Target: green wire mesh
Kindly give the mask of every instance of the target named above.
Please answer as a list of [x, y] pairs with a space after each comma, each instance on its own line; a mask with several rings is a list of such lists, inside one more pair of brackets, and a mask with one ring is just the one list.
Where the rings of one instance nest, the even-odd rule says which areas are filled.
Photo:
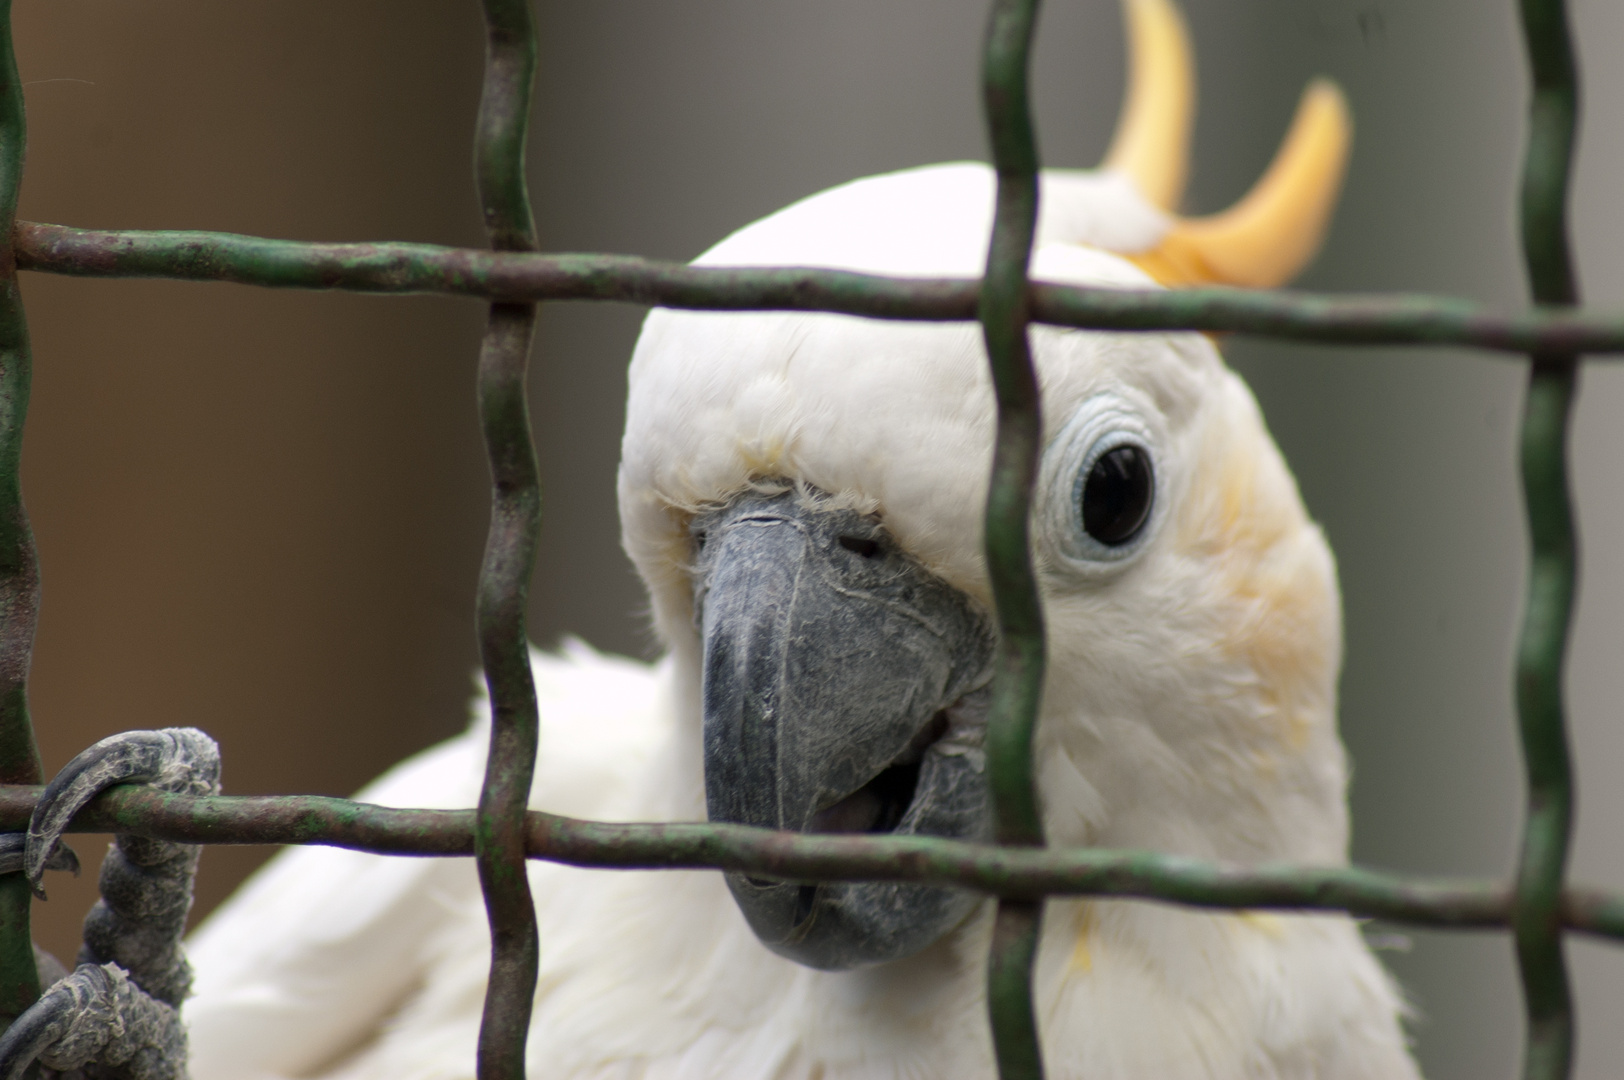
[[[0, 830], [24, 829], [42, 778], [26, 705], [26, 677], [39, 600], [37, 557], [20, 495], [18, 468], [31, 366], [17, 269], [87, 276], [220, 280], [269, 287], [474, 296], [491, 301], [478, 367], [478, 395], [492, 477], [492, 518], [476, 600], [480, 645], [493, 708], [490, 760], [477, 811], [396, 810], [319, 796], [191, 798], [131, 787], [109, 790], [78, 816], [71, 831], [115, 831], [195, 843], [324, 844], [390, 855], [476, 857], [492, 931], [492, 966], [477, 1054], [480, 1080], [521, 1079], [537, 966], [537, 930], [523, 864], [532, 857], [597, 868], [715, 868], [800, 880], [896, 880], [968, 886], [1000, 898], [988, 979], [990, 1021], [1002, 1080], [1034, 1080], [1044, 1074], [1030, 982], [1045, 895], [1140, 897], [1210, 908], [1329, 910], [1435, 927], [1509, 928], [1514, 935], [1528, 1021], [1523, 1077], [1560, 1080], [1572, 1072], [1573, 1009], [1561, 943], [1570, 930], [1624, 942], [1624, 897], [1564, 885], [1574, 803], [1561, 685], [1575, 590], [1577, 560], [1566, 450], [1580, 354], [1624, 354], [1624, 315], [1580, 311], [1565, 222], [1578, 99], [1577, 73], [1563, 0], [1519, 0], [1534, 85], [1521, 197], [1522, 238], [1535, 309], [1501, 317], [1462, 300], [1419, 296], [1337, 297], [1206, 290], [1141, 292], [1030, 284], [1025, 278], [1036, 218], [1038, 157], [1026, 90], [1038, 0], [994, 0], [983, 60], [983, 97], [999, 193], [985, 277], [978, 280], [899, 280], [837, 271], [697, 268], [608, 255], [537, 255], [522, 162], [537, 52], [529, 0], [484, 0], [487, 63], [476, 137], [476, 174], [492, 251], [398, 243], [308, 244], [218, 233], [98, 231], [14, 221], [27, 133], [6, 0], [0, 0], [0, 682]], [[1520, 859], [1512, 882], [1426, 880], [1351, 867], [1233, 866], [1151, 853], [1045, 848], [1032, 780], [1031, 741], [1043, 679], [1044, 626], [1025, 533], [1040, 432], [1039, 397], [1028, 344], [1029, 322], [1106, 330], [1222, 330], [1319, 343], [1456, 345], [1529, 354], [1521, 473], [1533, 560], [1516, 669], [1516, 698], [1529, 798]], [[927, 837], [788, 836], [731, 824], [604, 824], [527, 810], [539, 727], [523, 624], [542, 506], [523, 386], [538, 300], [594, 299], [712, 310], [818, 310], [891, 319], [982, 322], [997, 400], [997, 433], [984, 535], [1001, 636], [988, 743], [999, 843], [980, 845]], [[0, 876], [0, 1027], [38, 997], [26, 884], [19, 874]]]
[[[491, 735], [474, 831], [474, 849], [492, 937], [491, 964], [476, 1052], [479, 1080], [524, 1080], [526, 1038], [538, 974], [539, 935], [526, 869], [525, 818], [537, 752], [539, 721], [525, 622], [541, 517], [540, 477], [531, 437], [525, 382], [537, 317], [534, 303], [492, 302], [478, 364], [478, 402], [492, 479], [491, 520], [477, 588], [476, 627], [491, 707]], [[483, 0], [487, 34], [484, 81], [477, 122], [475, 149], [476, 179], [491, 248], [506, 251], [534, 251], [536, 243], [525, 175], [525, 145], [536, 64], [536, 34], [529, 0]]]
[[[16, 277], [9, 228], [1, 228], [0, 283], [0, 782], [40, 784], [43, 773], [27, 709], [26, 680], [39, 607], [39, 572], [33, 536], [21, 498], [19, 471], [22, 439], [31, 383], [31, 359], [26, 321]], [[41, 992], [29, 932], [30, 894], [22, 875], [0, 875], [0, 1019], [9, 1025]], [[26, 140], [24, 101], [11, 38], [10, 0], [4, 0], [0, 12], [0, 148], [0, 226], [15, 218]]]

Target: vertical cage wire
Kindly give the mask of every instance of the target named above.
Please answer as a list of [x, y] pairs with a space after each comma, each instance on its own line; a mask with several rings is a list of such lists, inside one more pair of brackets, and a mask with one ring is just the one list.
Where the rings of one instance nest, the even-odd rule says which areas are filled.
[[[24, 424], [29, 402], [32, 362], [25, 314], [17, 280], [13, 230], [26, 150], [26, 124], [22, 87], [15, 59], [9, 0], [0, 0], [0, 183], [0, 784], [40, 784], [41, 764], [28, 712], [26, 685], [39, 606], [39, 572], [34, 539], [21, 497], [20, 461]], [[22, 873], [0, 875], [0, 1029], [7, 1026], [39, 997], [40, 990], [30, 927], [31, 892]]]
[[[1043, 833], [1032, 774], [1032, 745], [1044, 679], [1046, 648], [1042, 609], [1031, 557], [1028, 530], [1031, 495], [1041, 448], [1040, 396], [1028, 335], [1030, 297], [1027, 276], [1037, 220], [1039, 159], [1029, 100], [1029, 61], [1038, 10], [1037, 0], [994, 0], [986, 33], [982, 77], [983, 104], [997, 181], [995, 214], [978, 309], [996, 398], [997, 422], [984, 527], [984, 546], [999, 627], [999, 640], [987, 734], [988, 764], [998, 843], [1042, 846]], [[987, 993], [995, 1059], [1001, 1080], [1041, 1080], [1044, 1073], [1032, 984], [1042, 920], [1042, 898], [1003, 898], [998, 901], [988, 962]]]
[[[1576, 354], [1532, 354], [1521, 436], [1521, 473], [1531, 550], [1525, 614], [1516, 659], [1516, 704], [1528, 792], [1527, 814], [1516, 877], [1512, 924], [1527, 1017], [1523, 1073], [1525, 1080], [1564, 1080], [1572, 1073], [1574, 1014], [1564, 954], [1561, 897], [1572, 828], [1574, 798], [1562, 685], [1576, 583], [1578, 552], [1570, 499], [1567, 448], [1579, 359]], [[1520, 15], [1533, 79], [1520, 201], [1522, 244], [1532, 295], [1537, 304], [1570, 306], [1578, 303], [1578, 289], [1569, 248], [1567, 205], [1578, 112], [1578, 74], [1563, 0], [1520, 0]]]
[[[526, 817], [538, 743], [538, 707], [528, 652], [526, 617], [541, 514], [540, 483], [526, 400], [526, 372], [536, 319], [535, 304], [492, 302], [478, 364], [478, 401], [492, 479], [491, 521], [478, 585], [476, 622], [491, 711], [490, 743], [475, 828], [476, 859], [491, 933], [492, 955], [477, 1049], [478, 1080], [523, 1080], [528, 1031], [539, 963], [538, 929], [526, 869]], [[478, 189], [491, 248], [507, 251], [534, 251], [536, 243], [525, 175], [525, 149], [537, 54], [534, 19], [528, 0], [484, 0], [487, 35], [484, 82], [477, 123], [475, 158]]]

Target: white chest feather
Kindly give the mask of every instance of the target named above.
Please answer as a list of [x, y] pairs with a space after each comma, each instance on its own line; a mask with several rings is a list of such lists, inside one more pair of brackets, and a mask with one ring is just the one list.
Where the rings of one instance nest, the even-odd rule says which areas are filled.
[[[531, 1075], [566, 1080], [605, 1077], [820, 1080], [992, 1076], [981, 988], [986, 924], [980, 916], [917, 957], [875, 970], [820, 973], [776, 957], [756, 941], [716, 873], [588, 871], [538, 864], [531, 871], [543, 947], [530, 1047]], [[351, 1080], [447, 1080], [471, 1076], [488, 956], [488, 937], [473, 868], [466, 860], [409, 862], [335, 851], [303, 850], [287, 854], [202, 929], [191, 947], [199, 975], [197, 997], [188, 1004], [196, 1080], [318, 1075]], [[1057, 1079], [1391, 1077], [1414, 1075], [1394, 1024], [1395, 994], [1347, 919], [1201, 914], [1148, 904], [1054, 901], [1048, 907], [1039, 983], [1049, 1074]], [[672, 741], [683, 736], [668, 676], [574, 646], [570, 659], [537, 658], [545, 727], [536, 805], [572, 814], [643, 820], [698, 817], [697, 777], [673, 769]], [[481, 734], [475, 731], [386, 776], [366, 797], [400, 805], [456, 805], [478, 788]]]

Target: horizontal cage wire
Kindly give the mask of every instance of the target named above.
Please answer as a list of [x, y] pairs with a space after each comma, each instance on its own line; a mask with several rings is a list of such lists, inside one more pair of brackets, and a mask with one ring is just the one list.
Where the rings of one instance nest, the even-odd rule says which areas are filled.
[[[440, 294], [519, 302], [562, 300], [614, 301], [693, 310], [825, 311], [885, 319], [951, 322], [976, 318], [981, 286], [977, 280], [889, 278], [846, 271], [799, 268], [738, 270], [611, 255], [507, 253], [410, 243], [307, 243], [219, 233], [90, 230], [19, 220], [12, 230], [18, 268], [76, 277], [221, 281], [265, 287], [389, 294]], [[1223, 331], [1322, 344], [1466, 347], [1493, 352], [1615, 354], [1624, 352], [1624, 313], [1544, 307], [1511, 316], [1466, 300], [1415, 295], [1345, 296], [1203, 288], [1150, 292], [1036, 282], [1029, 286], [1029, 321], [1057, 326], [1118, 331], [1180, 330]]]
[[[1341, 911], [1422, 926], [1510, 929], [1515, 942], [1528, 1021], [1524, 1077], [1557, 1080], [1572, 1072], [1573, 1012], [1561, 944], [1567, 930], [1624, 941], [1624, 896], [1564, 884], [1574, 800], [1560, 687], [1577, 574], [1566, 448], [1580, 354], [1624, 353], [1624, 315], [1581, 310], [1567, 238], [1567, 197], [1577, 114], [1578, 78], [1562, 0], [1520, 0], [1533, 88], [1521, 201], [1522, 239], [1535, 308], [1502, 316], [1461, 300], [1410, 295], [1348, 297], [1207, 290], [1142, 292], [1028, 283], [1036, 219], [1038, 158], [1027, 88], [1037, 0], [995, 0], [985, 42], [981, 87], [998, 193], [985, 274], [978, 280], [900, 280], [829, 270], [699, 268], [616, 256], [538, 254], [523, 162], [537, 55], [535, 23], [527, 0], [484, 0], [486, 51], [475, 165], [489, 252], [400, 243], [315, 244], [218, 233], [97, 231], [15, 220], [26, 130], [6, 3], [0, 109], [0, 235], [6, 236], [0, 336], [0, 830], [24, 830], [42, 782], [23, 691], [39, 602], [38, 568], [17, 474], [31, 363], [17, 269], [86, 277], [153, 277], [379, 293], [445, 293], [490, 301], [478, 366], [478, 402], [492, 478], [491, 524], [477, 593], [478, 638], [494, 716], [487, 770], [477, 810], [395, 810], [336, 798], [187, 796], [128, 786], [107, 791], [76, 817], [71, 831], [109, 831], [200, 844], [324, 844], [389, 855], [475, 858], [494, 942], [477, 1062], [481, 1080], [521, 1078], [539, 945], [524, 860], [545, 859], [589, 868], [722, 868], [796, 881], [901, 881], [961, 885], [999, 898], [987, 987], [996, 1056], [1003, 1080], [1043, 1076], [1030, 979], [1045, 896], [1150, 898], [1201, 907]], [[1530, 806], [1512, 882], [1430, 880], [1351, 867], [1235, 866], [1149, 853], [1045, 847], [1032, 774], [1032, 738], [1044, 668], [1044, 628], [1026, 531], [1040, 439], [1037, 382], [1027, 338], [1030, 322], [1095, 329], [1224, 331], [1320, 343], [1457, 346], [1530, 355], [1520, 460], [1532, 551], [1527, 603], [1516, 664], [1516, 700]], [[999, 418], [984, 531], [1000, 634], [987, 746], [999, 834], [995, 845], [934, 838], [801, 835], [728, 824], [609, 824], [528, 810], [539, 728], [524, 622], [541, 518], [540, 488], [524, 388], [537, 301], [605, 300], [698, 309], [828, 311], [885, 319], [981, 322]], [[7, 1024], [39, 995], [23, 875], [0, 876], [0, 1013]]]

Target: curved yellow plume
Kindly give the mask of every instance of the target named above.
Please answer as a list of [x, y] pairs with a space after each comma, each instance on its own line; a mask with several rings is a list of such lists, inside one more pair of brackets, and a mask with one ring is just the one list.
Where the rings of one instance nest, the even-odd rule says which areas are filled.
[[1282, 285], [1303, 269], [1319, 249], [1341, 186], [1351, 140], [1352, 121], [1342, 91], [1329, 80], [1317, 79], [1306, 88], [1289, 132], [1273, 162], [1251, 191], [1231, 208], [1209, 217], [1176, 220], [1155, 249], [1128, 257], [1164, 286], [1220, 284], [1264, 288]]
[[1126, 174], [1144, 198], [1159, 209], [1175, 211], [1184, 191], [1187, 176], [1191, 126], [1195, 108], [1193, 55], [1184, 18], [1172, 0], [1122, 0], [1130, 52], [1128, 85], [1113, 140], [1101, 168]]

